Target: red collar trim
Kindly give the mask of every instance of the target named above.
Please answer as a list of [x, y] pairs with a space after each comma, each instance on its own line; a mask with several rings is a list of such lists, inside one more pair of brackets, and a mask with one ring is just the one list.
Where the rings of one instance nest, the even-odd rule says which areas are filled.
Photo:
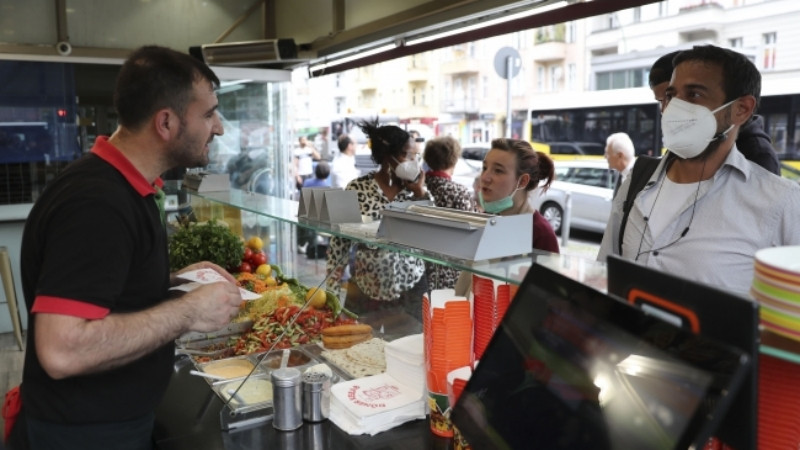
[[430, 171], [426, 172], [426, 177], [434, 176], [443, 177], [441, 178], [451, 179], [451, 177], [447, 172], [443, 171], [437, 171]]
[[163, 181], [159, 176], [152, 185], [145, 178], [121, 152], [109, 142], [107, 136], [99, 136], [96, 140], [91, 152], [110, 164], [120, 172], [137, 192], [143, 197], [151, 194], [155, 194], [155, 185], [160, 188], [164, 185]]

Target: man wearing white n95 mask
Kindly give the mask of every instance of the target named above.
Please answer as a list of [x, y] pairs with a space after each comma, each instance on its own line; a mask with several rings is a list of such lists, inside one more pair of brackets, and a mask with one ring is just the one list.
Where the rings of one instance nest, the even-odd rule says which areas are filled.
[[736, 148], [735, 141], [740, 128], [754, 113], [759, 102], [761, 77], [757, 69], [744, 55], [709, 45], [695, 47], [676, 56], [672, 78], [666, 93], [667, 104], [662, 116], [662, 129], [665, 147], [669, 150], [645, 186], [634, 198], [622, 238], [619, 234], [624, 205], [631, 182], [631, 176], [623, 184], [613, 203], [611, 216], [604, 235], [598, 259], [604, 261], [608, 254], [618, 254], [621, 248], [622, 256], [659, 270], [703, 282], [747, 296], [753, 275], [753, 257], [758, 249], [774, 246], [800, 244], [800, 186], [773, 174], [746, 159]]

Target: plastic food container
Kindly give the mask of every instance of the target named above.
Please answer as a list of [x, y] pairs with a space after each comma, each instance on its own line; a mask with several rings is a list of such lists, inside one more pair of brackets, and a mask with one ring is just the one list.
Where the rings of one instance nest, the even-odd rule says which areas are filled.
[[212, 389], [216, 392], [223, 401], [227, 402], [232, 411], [239, 412], [249, 411], [270, 407], [273, 403], [273, 387], [271, 381], [264, 375], [258, 375], [245, 379], [241, 379], [224, 382], [218, 382], [212, 385]]

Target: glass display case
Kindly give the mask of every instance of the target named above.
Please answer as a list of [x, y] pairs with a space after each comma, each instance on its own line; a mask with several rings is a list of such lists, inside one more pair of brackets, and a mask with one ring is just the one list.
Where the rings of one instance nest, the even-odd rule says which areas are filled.
[[[268, 245], [270, 262], [280, 265], [285, 271], [309, 286], [324, 285], [326, 277], [326, 259], [322, 258], [310, 258], [297, 252], [296, 241], [298, 228], [314, 234], [350, 239], [354, 242], [415, 257], [433, 263], [471, 273], [493, 280], [496, 285], [508, 284], [519, 285], [534, 263], [543, 265], [579, 282], [603, 292], [607, 291], [607, 267], [605, 263], [573, 256], [534, 252], [530, 254], [492, 260], [474, 261], [459, 259], [436, 253], [425, 249], [399, 245], [366, 233], [354, 232], [358, 227], [325, 224], [298, 218], [299, 202], [235, 189], [222, 192], [194, 193], [190, 195], [192, 207], [199, 220], [217, 219], [225, 221], [244, 236], [259, 235]], [[800, 343], [765, 330], [760, 330], [760, 360], [768, 362], [777, 361], [792, 367], [800, 361]], [[762, 384], [758, 389], [762, 398], [757, 409], [765, 414], [776, 406]], [[426, 445], [430, 443], [431, 435], [425, 422], [407, 425], [414, 430], [415, 439], [425, 439]], [[772, 373], [762, 364], [759, 370], [761, 374]], [[760, 429], [758, 434], [773, 435], [770, 430]], [[409, 334], [420, 332], [407, 328], [402, 331]], [[391, 333], [384, 336], [388, 339], [399, 335]], [[262, 431], [252, 431], [256, 434]]]
[[555, 268], [576, 280], [605, 291], [605, 264], [581, 258], [542, 252], [493, 260], [474, 261], [459, 259], [422, 249], [398, 245], [379, 238], [358, 234], [352, 234], [347, 228], [298, 219], [299, 202], [291, 200], [237, 190], [226, 191], [191, 194], [191, 206], [199, 220], [217, 219], [226, 221], [245, 236], [259, 235], [270, 244], [270, 261], [291, 268], [305, 269], [308, 273], [294, 273], [297, 277], [309, 284], [321, 281], [325, 275], [325, 258], [315, 259], [312, 263], [302, 262], [306, 257], [296, 252], [291, 240], [296, 233], [297, 226], [327, 236], [336, 236], [413, 256], [433, 263], [468, 271], [504, 283], [519, 284], [534, 261]]
[[[298, 227], [331, 236], [337, 236], [407, 254], [438, 264], [490, 278], [500, 283], [519, 284], [534, 261], [552, 268], [569, 277], [602, 291], [606, 291], [606, 265], [601, 262], [571, 256], [535, 252], [528, 255], [485, 261], [472, 261], [456, 259], [422, 249], [397, 245], [377, 238], [349, 234], [338, 227], [316, 222], [308, 222], [297, 219], [298, 202], [239, 190], [193, 194], [191, 203], [199, 217], [221, 219], [230, 223], [245, 235], [260, 234], [269, 245], [270, 260], [285, 267], [298, 278], [308, 285], [322, 284], [326, 274], [325, 259], [306, 260], [305, 256], [297, 253], [293, 244]], [[800, 363], [800, 343], [762, 329], [760, 352], [792, 363]]]

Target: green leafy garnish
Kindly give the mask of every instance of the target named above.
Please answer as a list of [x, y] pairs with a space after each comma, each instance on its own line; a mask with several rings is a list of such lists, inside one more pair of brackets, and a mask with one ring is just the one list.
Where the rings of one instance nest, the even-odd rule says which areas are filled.
[[244, 255], [244, 245], [240, 237], [224, 225], [213, 220], [205, 223], [190, 223], [182, 224], [180, 229], [171, 236], [169, 242], [169, 250], [170, 270], [175, 271], [194, 263], [202, 261], [210, 261], [224, 268], [231, 268], [238, 267]]

